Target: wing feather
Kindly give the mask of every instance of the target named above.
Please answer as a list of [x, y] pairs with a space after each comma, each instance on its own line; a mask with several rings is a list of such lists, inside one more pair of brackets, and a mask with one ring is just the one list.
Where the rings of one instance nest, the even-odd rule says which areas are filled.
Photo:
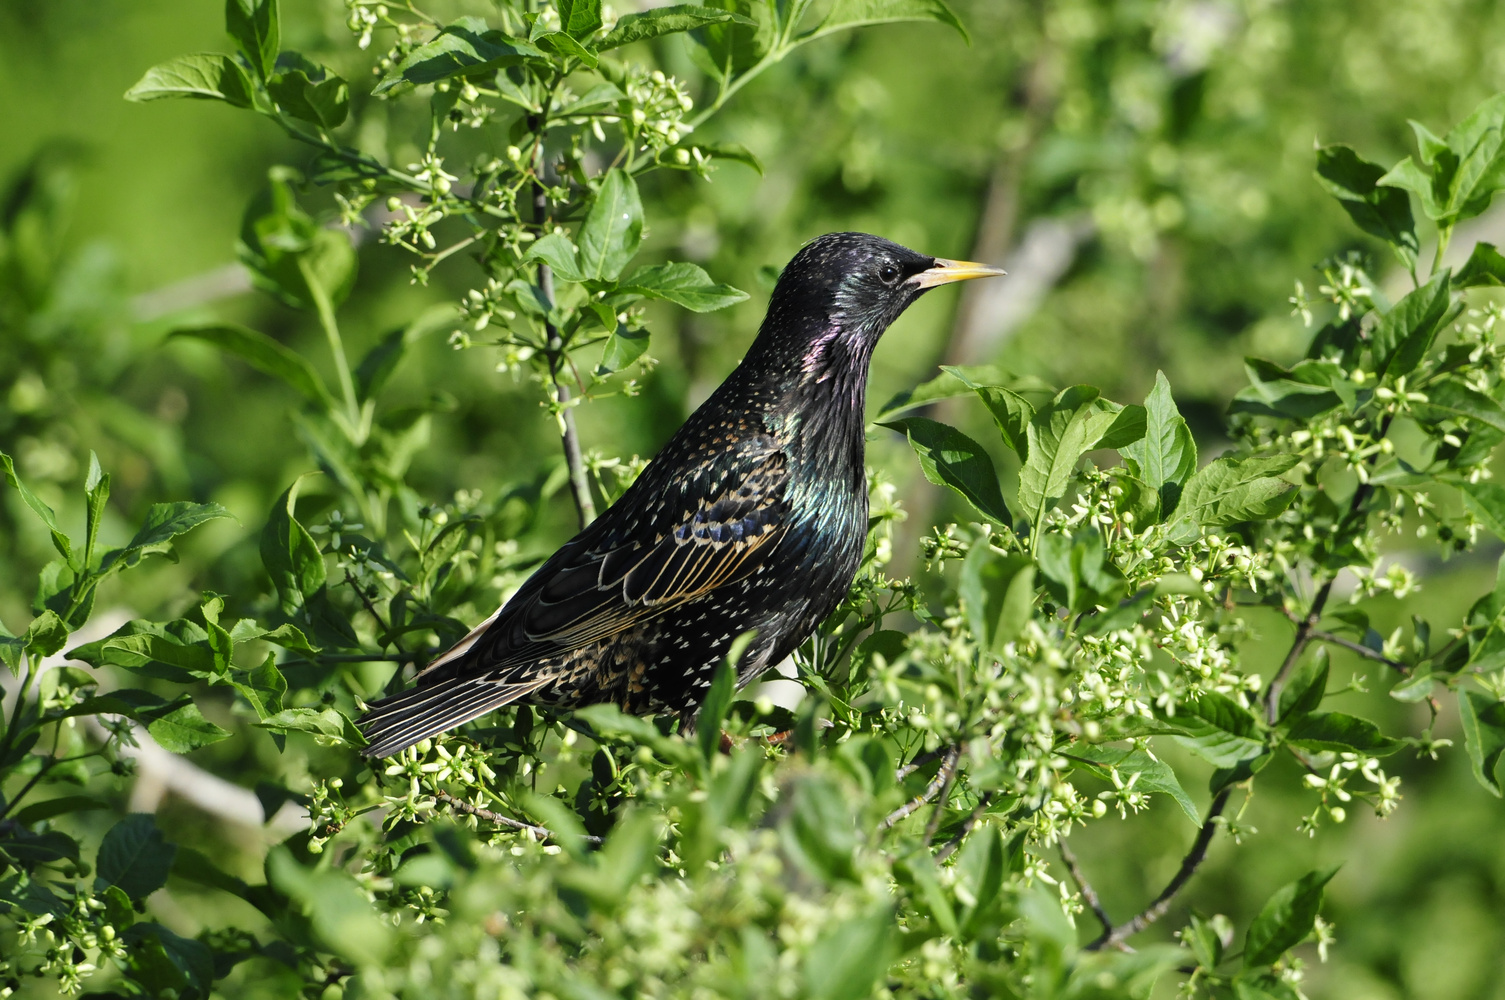
[[784, 493], [790, 473], [784, 452], [771, 449], [750, 471], [725, 483], [723, 492], [653, 527], [657, 541], [644, 543], [642, 525], [614, 546], [592, 537], [594, 526], [553, 556], [503, 609], [462, 641], [463, 651], [446, 653], [420, 676], [420, 684], [476, 670], [507, 670], [564, 650], [579, 648], [624, 631], [752, 572], [769, 557], [786, 534], [789, 505]]

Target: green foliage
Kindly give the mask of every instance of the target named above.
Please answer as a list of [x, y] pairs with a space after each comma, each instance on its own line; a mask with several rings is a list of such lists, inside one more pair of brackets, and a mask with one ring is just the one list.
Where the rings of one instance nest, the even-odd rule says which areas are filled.
[[[632, 478], [632, 460], [568, 457], [580, 402], [635, 391], [650, 365], [649, 308], [711, 313], [748, 297], [695, 263], [635, 261], [654, 244], [655, 187], [750, 154], [697, 133], [744, 85], [816, 39], [859, 24], [919, 19], [962, 28], [940, 0], [682, 5], [607, 19], [599, 2], [504, 3], [445, 24], [408, 4], [348, 4], [360, 49], [379, 32], [394, 41], [368, 76], [284, 51], [277, 4], [228, 0], [225, 25], [239, 55], [186, 57], [152, 69], [128, 96], [216, 98], [272, 122], [315, 154], [306, 172], [277, 167], [243, 218], [239, 254], [260, 288], [316, 323], [324, 348], [313, 358], [272, 331], [197, 316], [167, 326], [171, 341], [213, 346], [282, 384], [310, 476], [293, 479], [236, 549], [197, 556], [175, 602], [92, 633], [101, 585], [134, 587], [229, 511], [212, 501], [124, 505], [96, 458], [66, 508], [1, 455], [10, 497], [57, 556], [40, 569], [28, 627], [0, 633], [0, 658], [21, 682], [0, 738], [0, 957], [4, 970], [127, 995], [390, 995], [1141, 996], [1176, 978], [1187, 996], [1292, 997], [1303, 975], [1302, 942], [1332, 938], [1319, 913], [1331, 868], [1303, 875], [1246, 915], [1241, 953], [1229, 917], [1189, 915], [1178, 946], [1107, 949], [1145, 926], [1077, 927], [1092, 897], [1065, 840], [1147, 810], [1157, 796], [1199, 828], [1186, 876], [1222, 831], [1242, 842], [1253, 785], [1312, 797], [1302, 832], [1343, 824], [1356, 801], [1387, 816], [1401, 799], [1390, 758], [1445, 748], [1432, 726], [1335, 710], [1329, 648], [1363, 656], [1396, 681], [1389, 693], [1430, 718], [1456, 700], [1474, 776], [1496, 796], [1505, 730], [1505, 582], [1451, 618], [1383, 636], [1333, 585], [1356, 579], [1355, 597], [1410, 598], [1412, 572], [1380, 556], [1403, 528], [1449, 556], [1505, 529], [1505, 496], [1488, 478], [1490, 455], [1505, 434], [1496, 286], [1505, 266], [1487, 243], [1391, 304], [1356, 258], [1327, 265], [1320, 309], [1333, 313], [1294, 365], [1250, 357], [1221, 445], [1198, 441], [1162, 373], [1142, 405], [1110, 403], [1096, 386], [1057, 388], [987, 366], [951, 367], [881, 408], [876, 425], [903, 433], [926, 480], [956, 493], [965, 524], [937, 527], [922, 542], [937, 576], [889, 578], [900, 508], [875, 476], [870, 544], [856, 587], [794, 659], [807, 695], [794, 709], [735, 692], [736, 655], [718, 672], [694, 735], [602, 705], [566, 716], [514, 706], [385, 762], [360, 759], [357, 712], [485, 615], [547, 550], [546, 503], [567, 481], [581, 519]], [[471, 493], [440, 503], [413, 469], [447, 403], [399, 393], [425, 335], [443, 331], [456, 347], [491, 347], [502, 370], [530, 374], [566, 444], [567, 462], [486, 502]], [[1387, 171], [1344, 146], [1318, 149], [1316, 174], [1354, 223], [1415, 271], [1420, 246], [1408, 190], [1445, 243], [1501, 186], [1497, 97], [1440, 140], [1418, 127], [1420, 154]], [[308, 812], [306, 828], [238, 867], [185, 844], [192, 832], [136, 814], [95, 826], [143, 739], [255, 785], [268, 814], [293, 802]], [[325, 184], [346, 224], [378, 218], [386, 242], [415, 255], [420, 283], [468, 257], [476, 279], [453, 306], [384, 334], [358, 361], [345, 347], [358, 273], [351, 241], [316, 211]], [[146, 899], [163, 888], [251, 906], [194, 936]], [[413, 166], [376, 155], [360, 131], [373, 105], [412, 137]], [[255, 566], [233, 597], [201, 592], [198, 571], [240, 558]], [[1284, 619], [1295, 628], [1268, 679], [1257, 674], [1258, 631]], [[700, 114], [688, 83], [652, 69], [668, 44], [703, 75]], [[966, 430], [950, 425], [961, 410], [910, 411], [948, 399], [973, 408]], [[63, 650], [91, 671], [43, 662]]]

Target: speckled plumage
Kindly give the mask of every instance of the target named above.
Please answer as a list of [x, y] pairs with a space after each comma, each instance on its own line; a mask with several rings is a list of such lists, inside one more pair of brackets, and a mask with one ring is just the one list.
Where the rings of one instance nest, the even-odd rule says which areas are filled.
[[753, 629], [757, 635], [739, 663], [739, 686], [791, 653], [834, 608], [852, 584], [864, 545], [868, 508], [863, 462], [865, 385], [873, 346], [890, 323], [930, 285], [980, 275], [988, 269], [931, 279], [942, 267], [961, 267], [865, 234], [837, 233], [805, 245], [780, 276], [760, 333], [741, 364], [687, 421], [617, 502], [542, 565], [507, 604], [419, 674], [417, 687], [377, 702], [363, 721], [371, 756], [385, 756], [512, 701], [571, 707], [611, 701], [636, 714], [677, 713], [692, 720], [717, 667], [738, 635]]

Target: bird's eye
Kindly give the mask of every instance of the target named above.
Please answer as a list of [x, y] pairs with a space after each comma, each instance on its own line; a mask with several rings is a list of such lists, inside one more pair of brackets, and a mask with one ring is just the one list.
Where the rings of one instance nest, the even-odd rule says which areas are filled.
[[879, 276], [882, 281], [887, 284], [892, 284], [899, 278], [899, 272], [896, 266], [890, 265], [884, 265], [879, 272]]

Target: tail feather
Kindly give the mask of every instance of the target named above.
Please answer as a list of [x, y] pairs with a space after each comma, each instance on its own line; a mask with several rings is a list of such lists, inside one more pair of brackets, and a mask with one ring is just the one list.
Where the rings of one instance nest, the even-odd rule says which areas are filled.
[[361, 751], [365, 756], [378, 758], [391, 756], [417, 743], [521, 698], [543, 686], [544, 680], [509, 684], [483, 678], [451, 678], [411, 689], [373, 703], [360, 723], [370, 743]]

